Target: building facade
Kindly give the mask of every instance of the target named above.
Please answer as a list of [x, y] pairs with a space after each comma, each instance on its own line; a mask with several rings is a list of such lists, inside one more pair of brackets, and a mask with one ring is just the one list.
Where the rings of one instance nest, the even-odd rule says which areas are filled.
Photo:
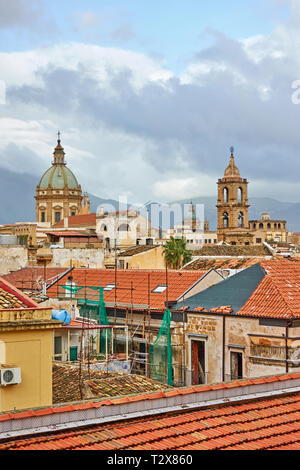
[[269, 242], [273, 241], [278, 242], [282, 242], [286, 243], [288, 238], [287, 225], [287, 220], [273, 220], [268, 212], [264, 212], [259, 220], [253, 220], [249, 221], [250, 229], [255, 232], [254, 237], [254, 244], [260, 244], [264, 242]]

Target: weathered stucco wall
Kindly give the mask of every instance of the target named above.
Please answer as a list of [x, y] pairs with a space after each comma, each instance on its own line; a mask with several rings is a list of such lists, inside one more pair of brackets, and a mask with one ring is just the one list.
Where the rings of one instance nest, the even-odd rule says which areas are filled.
[[27, 266], [28, 264], [28, 255], [27, 248], [22, 246], [10, 246], [0, 245], [0, 275], [8, 274], [10, 271], [14, 271]]
[[[286, 331], [285, 326], [261, 326], [258, 319], [241, 318], [236, 317], [226, 317], [225, 326], [225, 380], [230, 380], [231, 372], [231, 352], [241, 352], [243, 357], [242, 364], [244, 378], [252, 378], [286, 373], [285, 357]], [[190, 313], [188, 317], [188, 322], [185, 326], [185, 361], [187, 369], [192, 372], [192, 341], [203, 341], [205, 345], [205, 365], [206, 379], [208, 384], [223, 381], [223, 316], [204, 314]], [[300, 328], [289, 328], [288, 347], [295, 351], [300, 347]], [[289, 363], [289, 371], [300, 372], [300, 364]], [[175, 330], [179, 338], [183, 331], [181, 323]], [[258, 351], [253, 352], [253, 346], [258, 346]], [[281, 356], [275, 356], [281, 347]], [[261, 359], [258, 355], [266, 355], [265, 359]]]
[[104, 253], [102, 249], [51, 249], [53, 256], [51, 263], [47, 266], [52, 267], [80, 267], [82, 266], [92, 268], [104, 268]]

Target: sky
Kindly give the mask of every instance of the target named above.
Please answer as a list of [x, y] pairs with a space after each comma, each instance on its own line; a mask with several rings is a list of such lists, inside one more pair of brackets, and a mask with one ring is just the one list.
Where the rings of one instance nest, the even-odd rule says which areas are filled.
[[300, 164], [300, 0], [210, 0], [166, 0], [162, 1], [120, 0], [0, 0], [0, 167], [17, 173], [34, 175], [37, 180], [50, 165], [59, 128], [68, 166], [74, 171], [83, 189], [100, 197], [117, 199], [126, 196], [131, 203], [141, 204], [149, 200], [165, 202], [202, 196], [215, 196], [217, 192], [216, 182], [223, 174], [229, 160], [229, 148], [234, 145], [236, 162], [242, 177], [249, 178], [249, 197], [271, 197], [284, 201], [299, 202]]

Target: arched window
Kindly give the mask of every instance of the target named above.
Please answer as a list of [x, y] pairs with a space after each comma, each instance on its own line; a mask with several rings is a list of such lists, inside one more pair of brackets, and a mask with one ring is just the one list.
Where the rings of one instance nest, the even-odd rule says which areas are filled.
[[121, 224], [118, 229], [119, 232], [126, 232], [130, 231], [130, 228], [128, 224]]
[[238, 221], [239, 227], [243, 227], [244, 225], [244, 216], [243, 212], [240, 212], [239, 214]]
[[264, 227], [263, 223], [260, 223], [259, 226], [260, 229], [263, 229]]
[[102, 224], [100, 231], [105, 231], [106, 233], [107, 229], [107, 226], [104, 224]]
[[229, 192], [227, 187], [225, 187], [223, 191], [223, 201], [224, 203], [228, 203], [228, 196]]
[[274, 223], [274, 229], [277, 229], [277, 223]]
[[281, 229], [281, 224], [279, 222], [278, 227], [278, 229]]
[[269, 229], [271, 229], [271, 224], [269, 222], [267, 225], [268, 230]]
[[253, 223], [253, 229], [256, 229], [256, 223]]
[[229, 224], [229, 217], [227, 212], [226, 211], [223, 215], [223, 226], [224, 228], [228, 228]]
[[243, 197], [243, 192], [242, 188], [239, 188], [238, 191], [238, 203], [242, 203]]

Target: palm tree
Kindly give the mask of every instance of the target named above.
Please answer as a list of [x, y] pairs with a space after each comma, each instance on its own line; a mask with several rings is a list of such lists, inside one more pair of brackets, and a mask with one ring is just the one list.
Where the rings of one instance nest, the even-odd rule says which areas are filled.
[[191, 261], [192, 257], [190, 251], [186, 247], [186, 240], [183, 238], [175, 238], [171, 236], [170, 240], [166, 244], [163, 251], [165, 257], [166, 265], [174, 269], [180, 269], [184, 265]]

